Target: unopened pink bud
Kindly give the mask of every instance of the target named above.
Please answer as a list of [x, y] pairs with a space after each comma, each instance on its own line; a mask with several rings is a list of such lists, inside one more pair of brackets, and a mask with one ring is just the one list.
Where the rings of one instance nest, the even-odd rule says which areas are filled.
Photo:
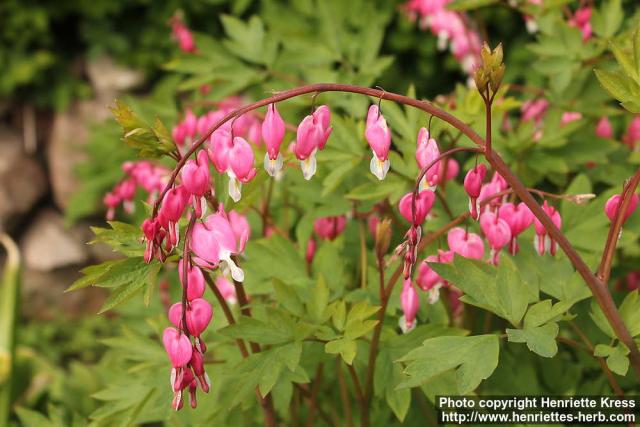
[[595, 132], [596, 136], [606, 139], [613, 139], [613, 128], [611, 123], [607, 117], [601, 117], [597, 124]]
[[[610, 221], [614, 221], [619, 209], [621, 201], [621, 195], [617, 194], [608, 199], [605, 205], [604, 209], [606, 214]], [[625, 222], [633, 212], [634, 212], [638, 205], [640, 197], [635, 193], [631, 196], [631, 200], [628, 206], [624, 216], [623, 222]]]

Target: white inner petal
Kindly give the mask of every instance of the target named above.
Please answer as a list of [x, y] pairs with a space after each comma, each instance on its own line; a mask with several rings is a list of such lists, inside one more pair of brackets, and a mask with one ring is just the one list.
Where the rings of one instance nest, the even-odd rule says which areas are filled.
[[237, 203], [241, 198], [241, 193], [242, 183], [238, 181], [235, 177], [230, 176], [229, 180], [228, 191], [230, 197], [231, 197], [233, 201]]
[[316, 159], [316, 150], [314, 150], [312, 154], [306, 159], [300, 162], [302, 171], [304, 176], [305, 180], [309, 180], [313, 177], [316, 172], [316, 166], [317, 168]]

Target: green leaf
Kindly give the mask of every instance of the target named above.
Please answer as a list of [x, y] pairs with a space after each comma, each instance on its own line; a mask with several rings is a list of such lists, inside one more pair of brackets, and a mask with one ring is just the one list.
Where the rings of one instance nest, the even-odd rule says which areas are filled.
[[108, 221], [111, 228], [91, 227], [92, 230], [95, 235], [94, 239], [90, 242], [91, 244], [104, 243], [108, 245], [116, 251], [130, 257], [143, 255], [144, 251], [144, 246], [139, 242], [142, 235], [141, 229], [133, 225], [116, 221]]
[[550, 323], [543, 326], [530, 327], [526, 327], [523, 329], [506, 329], [509, 342], [526, 343], [528, 348], [533, 352], [544, 357], [553, 357], [558, 351], [556, 340], [559, 330], [558, 323]]
[[253, 317], [241, 316], [235, 323], [224, 328], [219, 331], [222, 334], [231, 338], [238, 338], [262, 344], [279, 344], [293, 340], [292, 329], [295, 325], [293, 319], [290, 319], [291, 324], [283, 324], [283, 322], [265, 322]]
[[501, 258], [497, 273], [496, 284], [497, 292], [499, 301], [505, 316], [513, 325], [518, 325], [527, 309], [528, 303], [527, 290], [525, 285], [523, 284], [523, 280], [511, 258], [506, 256]]
[[56, 427], [49, 419], [42, 414], [33, 410], [19, 407], [15, 409], [22, 426], [27, 427]]
[[606, 357], [606, 363], [610, 370], [618, 375], [625, 376], [629, 367], [629, 361], [628, 356], [629, 350], [621, 343], [619, 343], [614, 347], [608, 345], [600, 344], [596, 345], [594, 349], [594, 356], [601, 357]]
[[640, 76], [640, 30], [636, 30], [633, 37], [633, 54], [636, 73], [636, 74]]
[[602, 6], [595, 12], [592, 18], [592, 23], [594, 31], [599, 35], [606, 38], [612, 37], [618, 30], [624, 18], [624, 12], [622, 7], [621, 0], [610, 0], [603, 2]]
[[619, 308], [620, 316], [629, 330], [632, 337], [634, 337], [640, 334], [640, 304], [639, 291], [636, 289], [627, 295]]
[[320, 275], [312, 292], [311, 299], [307, 304], [308, 310], [313, 320], [317, 323], [323, 323], [327, 318], [328, 309], [327, 308], [329, 300], [329, 290], [323, 276]]
[[430, 263], [428, 264], [444, 278], [458, 287], [464, 292], [463, 301], [490, 311], [507, 320], [515, 326], [519, 323], [526, 310], [529, 297], [529, 287], [511, 259], [506, 255], [502, 256], [500, 265], [496, 268], [480, 261], [472, 260], [456, 255], [452, 264]]
[[599, 329], [607, 335], [612, 338], [617, 338], [607, 319], [599, 306], [594, 299], [591, 303], [591, 309], [590, 316]]
[[552, 300], [544, 300], [532, 305], [527, 312], [524, 322], [524, 326], [527, 328], [537, 327], [549, 322], [557, 321], [573, 304], [565, 301], [561, 301], [552, 306]]
[[638, 73], [635, 66], [635, 60], [632, 56], [632, 53], [624, 51], [618, 44], [612, 44], [611, 49], [618, 63], [626, 75], [634, 79], [638, 84]]
[[346, 318], [346, 303], [343, 299], [339, 301], [336, 301], [331, 305], [330, 309], [332, 317], [332, 321], [333, 325], [337, 330], [342, 331], [344, 330]]
[[122, 128], [124, 134], [123, 138], [126, 144], [138, 150], [140, 157], [147, 158], [158, 158], [174, 150], [175, 146], [166, 127], [157, 118], [153, 128], [151, 127], [137, 115], [133, 111], [130, 107], [120, 100], [116, 100], [116, 105], [111, 109], [115, 118]]
[[336, 339], [325, 344], [325, 352], [331, 354], [340, 354], [343, 360], [349, 365], [351, 365], [356, 355], [357, 350], [357, 346], [355, 341], [347, 338]]
[[468, 337], [440, 337], [428, 339], [418, 348], [411, 351], [398, 361], [407, 363], [404, 372], [408, 378], [397, 387], [402, 388], [421, 386], [435, 377], [452, 369], [456, 369], [456, 382], [459, 394], [467, 394], [476, 389], [482, 380], [488, 378], [497, 367], [499, 351], [499, 339], [497, 335], [480, 335]]
[[599, 69], [593, 70], [601, 84], [612, 96], [622, 102], [627, 101], [630, 93], [629, 86], [630, 81], [626, 76], [619, 72], [615, 71], [610, 71]]
[[137, 293], [145, 286], [146, 282], [142, 281], [138, 281], [136, 282], [130, 282], [124, 285], [118, 287], [114, 290], [112, 292], [102, 306], [98, 314], [101, 314], [118, 306], [127, 301]]

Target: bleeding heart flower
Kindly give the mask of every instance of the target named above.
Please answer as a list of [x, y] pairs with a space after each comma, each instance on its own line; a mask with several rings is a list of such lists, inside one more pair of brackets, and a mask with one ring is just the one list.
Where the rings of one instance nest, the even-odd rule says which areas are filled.
[[470, 214], [473, 219], [477, 220], [479, 216], [479, 212], [478, 199], [480, 195], [482, 187], [482, 183], [485, 177], [487, 170], [485, 164], [479, 164], [467, 172], [464, 181], [464, 187], [470, 199], [469, 204]]
[[219, 128], [212, 135], [210, 139], [210, 146], [208, 151], [209, 157], [217, 171], [220, 173], [226, 173], [229, 168], [230, 152], [233, 146], [233, 143], [230, 130]]
[[184, 366], [190, 361], [192, 354], [192, 346], [188, 337], [174, 328], [168, 327], [163, 331], [163, 342], [165, 349], [174, 368], [179, 368]]
[[241, 193], [242, 183], [246, 183], [255, 177], [256, 173], [254, 166], [254, 153], [249, 143], [243, 137], [235, 137], [233, 140], [233, 145], [229, 152], [229, 164], [230, 168], [226, 171], [229, 177], [229, 196], [237, 203], [241, 198]]
[[510, 254], [515, 255], [519, 250], [519, 246], [516, 237], [526, 230], [533, 222], [534, 216], [526, 205], [522, 202], [518, 203], [520, 204], [506, 203], [500, 206], [499, 211], [500, 217], [507, 222], [511, 231]]
[[498, 260], [499, 251], [511, 241], [511, 233], [509, 225], [506, 221], [499, 217], [499, 214], [487, 211], [480, 215], [480, 226], [491, 248], [491, 261], [493, 264], [497, 264]]
[[207, 154], [205, 150], [201, 150], [197, 155], [196, 160], [188, 160], [183, 167], [181, 175], [183, 187], [190, 193], [195, 196], [201, 197], [210, 190], [210, 172], [209, 170]]
[[[534, 225], [536, 233], [536, 239], [534, 243], [537, 251], [542, 256], [548, 250], [552, 256], [556, 254], [556, 242], [551, 238], [546, 229], [538, 219], [534, 217]], [[541, 207], [551, 219], [555, 226], [559, 229], [561, 228], [562, 220], [559, 212], [553, 207], [548, 204], [546, 199]]]
[[316, 242], [314, 238], [310, 237], [307, 243], [307, 245], [305, 253], [305, 258], [306, 262], [310, 264], [313, 260], [315, 254], [316, 248]]
[[341, 234], [344, 230], [346, 226], [346, 217], [343, 215], [336, 216], [324, 217], [316, 219], [314, 223], [314, 230], [319, 237], [326, 240], [333, 240]]
[[[436, 140], [430, 137], [428, 130], [426, 128], [422, 127], [419, 131], [417, 139], [416, 158], [418, 164], [421, 170], [433, 163], [440, 155], [440, 152]], [[439, 164], [435, 164], [427, 170], [423, 179], [420, 183], [420, 189], [434, 189], [437, 184], [440, 180], [439, 173], [440, 168]]]
[[613, 128], [611, 123], [607, 117], [601, 117], [597, 124], [595, 132], [596, 136], [606, 139], [613, 139]]
[[204, 276], [199, 267], [188, 265], [187, 274], [187, 280], [185, 284], [183, 269], [184, 268], [183, 259], [180, 259], [178, 266], [178, 273], [183, 287], [187, 287], [187, 300], [190, 301], [200, 298], [204, 295], [205, 289], [205, 281]]
[[[197, 338], [202, 334], [208, 325], [212, 318], [213, 314], [212, 308], [210, 304], [207, 300], [201, 298], [197, 298], [187, 304], [187, 309], [185, 318], [188, 330], [190, 334]], [[178, 328], [182, 327], [182, 302], [177, 302], [170, 307], [168, 314], [169, 320]]]
[[374, 104], [369, 107], [366, 123], [365, 137], [373, 152], [373, 156], [370, 163], [370, 170], [380, 181], [385, 178], [390, 166], [388, 156], [391, 144], [391, 133], [388, 127], [385, 119], [381, 113], [378, 106]]
[[560, 121], [561, 126], [564, 126], [574, 121], [578, 121], [578, 120], [582, 119], [582, 114], [578, 112], [564, 112], [561, 117], [561, 123]]
[[216, 279], [215, 284], [218, 289], [223, 297], [228, 303], [232, 304], [236, 304], [237, 300], [236, 292], [234, 284], [224, 275], [219, 275]]
[[264, 166], [269, 175], [273, 177], [282, 169], [283, 163], [283, 158], [279, 151], [283, 139], [285, 134], [285, 125], [284, 121], [277, 110], [275, 104], [269, 104], [265, 118], [262, 124], [262, 137], [265, 143], [267, 150], [264, 161]]
[[416, 198], [415, 209], [415, 222], [413, 222], [412, 203], [413, 197], [413, 193], [411, 192], [402, 197], [399, 203], [399, 209], [402, 216], [417, 227], [422, 224], [431, 210], [435, 199], [435, 192], [428, 190], [424, 190], [419, 192]]
[[419, 296], [414, 288], [410, 279], [408, 279], [403, 281], [403, 288], [401, 294], [401, 304], [404, 315], [400, 318], [400, 327], [403, 333], [407, 333], [416, 327], [416, 316], [419, 309]]
[[304, 178], [308, 180], [316, 173], [316, 151], [323, 149], [332, 131], [332, 127], [329, 127], [330, 113], [328, 107], [323, 105], [316, 110], [313, 114], [305, 117], [298, 127], [296, 142], [292, 147], [293, 151], [300, 163]]
[[238, 252], [243, 252], [247, 241], [250, 238], [251, 230], [248, 220], [245, 216], [231, 209], [228, 214], [228, 219], [234, 234], [237, 240], [238, 244]]
[[[208, 393], [210, 389], [211, 382], [205, 370], [204, 364], [203, 357], [202, 353], [196, 349], [193, 349], [192, 356], [190, 363], [192, 368], [193, 368], [193, 372], [200, 382], [201, 387], [204, 392]], [[194, 399], [192, 395], [192, 407], [193, 405]], [[188, 384], [191, 385], [192, 381]]]
[[239, 268], [233, 260], [232, 256], [240, 254], [244, 248], [248, 234], [243, 232], [240, 236], [237, 236], [226, 214], [222, 205], [220, 205], [218, 212], [214, 214], [209, 215], [206, 220], [204, 226], [219, 246], [219, 250], [218, 255], [220, 260], [224, 261], [229, 269], [234, 280], [241, 282], [245, 279], [243, 270]]
[[452, 229], [448, 232], [447, 239], [448, 245], [451, 250], [459, 255], [467, 258], [481, 260], [484, 256], [485, 251], [483, 239], [475, 233], [470, 233], [466, 230], [458, 227]]
[[220, 255], [221, 249], [215, 234], [208, 229], [205, 224], [197, 222], [194, 226], [191, 235], [190, 246], [195, 256], [193, 261], [205, 268], [213, 269], [217, 266], [220, 260]]
[[419, 264], [416, 282], [421, 289], [427, 292], [427, 296], [429, 304], [434, 304], [438, 301], [440, 288], [448, 284], [436, 271], [432, 269], [429, 263], [449, 263], [453, 261], [454, 255], [454, 251], [444, 251], [439, 249], [437, 255], [431, 255]]

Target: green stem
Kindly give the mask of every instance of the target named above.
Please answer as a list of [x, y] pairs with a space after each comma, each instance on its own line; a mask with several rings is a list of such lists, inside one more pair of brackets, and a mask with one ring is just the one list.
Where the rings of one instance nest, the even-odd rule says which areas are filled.
[[18, 249], [13, 240], [3, 232], [0, 236], [0, 242], [7, 252], [7, 258], [0, 290], [0, 425], [8, 425], [9, 419], [13, 387], [12, 376], [15, 360], [15, 340], [17, 325], [16, 319], [18, 311], [20, 280], [20, 257]]

